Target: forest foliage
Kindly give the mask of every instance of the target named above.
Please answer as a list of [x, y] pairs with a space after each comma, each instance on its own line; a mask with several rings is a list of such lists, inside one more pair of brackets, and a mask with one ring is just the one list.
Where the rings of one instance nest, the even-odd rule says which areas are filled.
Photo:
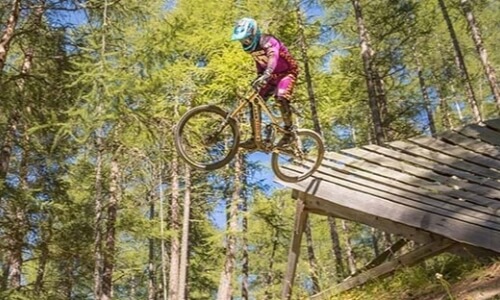
[[[290, 192], [273, 182], [267, 157], [243, 154], [235, 172], [235, 164], [211, 173], [188, 169], [174, 151], [172, 129], [185, 110], [201, 104], [217, 104], [230, 109], [235, 102], [235, 90], [248, 88], [255, 75], [254, 63], [237, 42], [230, 42], [232, 27], [240, 17], [255, 17], [264, 32], [280, 37], [300, 63], [301, 70], [292, 103], [303, 113], [299, 126], [314, 129], [308, 82], [312, 83], [319, 124], [329, 151], [423, 135], [431, 135], [466, 124], [497, 117], [500, 102], [495, 71], [500, 68], [500, 2], [496, 0], [203, 0], [9, 0], [0, 2], [0, 255], [0, 299], [178, 299], [214, 299], [223, 294], [239, 299], [276, 299], [280, 296], [294, 220], [295, 204]], [[370, 261], [388, 243], [387, 236], [375, 229], [345, 220], [335, 223], [339, 245], [332, 245], [330, 222], [325, 217], [311, 217], [313, 261], [304, 243], [295, 281], [294, 298], [309, 295], [315, 290], [330, 287]], [[361, 8], [365, 35], [361, 35], [355, 8]], [[309, 73], [304, 73], [304, 54], [309, 62]], [[375, 84], [373, 95], [367, 86], [367, 78]], [[339, 260], [334, 259], [334, 248], [341, 249]], [[477, 29], [467, 19], [472, 12]], [[305, 22], [301, 33], [299, 19]]]

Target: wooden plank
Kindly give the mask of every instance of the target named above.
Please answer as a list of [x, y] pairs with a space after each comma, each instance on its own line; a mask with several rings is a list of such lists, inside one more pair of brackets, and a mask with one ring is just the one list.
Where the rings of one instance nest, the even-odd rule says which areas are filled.
[[479, 175], [496, 179], [500, 179], [500, 172], [495, 171], [473, 163], [465, 161], [460, 158], [454, 157], [450, 155], [427, 149], [421, 145], [409, 143], [401, 141], [397, 141], [389, 144], [392, 147], [400, 150], [405, 151], [414, 155], [420, 156], [433, 161], [458, 169], [470, 172]]
[[425, 169], [421, 168], [381, 155], [361, 149], [354, 148], [354, 149], [343, 150], [341, 151], [356, 156], [359, 158], [391, 168], [399, 170], [401, 172], [411, 174], [418, 177], [434, 181], [441, 184], [443, 184], [434, 186], [434, 189], [440, 189], [443, 185], [447, 185], [455, 192], [449, 191], [448, 195], [454, 194], [462, 198], [491, 208], [495, 210], [499, 209], [499, 201], [493, 201], [491, 198], [481, 197], [482, 194], [488, 196], [488, 194], [492, 190], [478, 185], [457, 180], [451, 177], [446, 177]]
[[294, 228], [292, 239], [288, 256], [287, 268], [283, 283], [282, 296], [282, 300], [287, 300], [291, 299], [292, 289], [293, 286], [298, 258], [300, 254], [300, 249], [302, 237], [306, 224], [308, 216], [308, 212], [305, 210], [305, 206], [304, 202], [299, 194], [299, 199], [297, 200], [296, 207], [295, 223]]
[[[441, 238], [443, 237], [415, 227], [410, 227], [404, 224], [395, 222], [366, 213], [345, 208], [334, 203], [316, 197], [312, 195], [306, 195], [305, 204], [307, 211], [310, 213], [327, 216], [332, 216], [338, 219], [343, 219], [352, 221], [363, 224], [406, 239], [414, 241], [420, 244], [426, 244]], [[474, 246], [465, 244], [458, 244], [463, 250], [449, 249], [455, 254], [464, 256], [467, 253], [469, 258], [471, 255], [494, 256], [498, 256], [497, 252]], [[298, 191], [294, 189], [292, 192], [298, 194]], [[333, 213], [327, 213], [328, 211]]]
[[[467, 192], [457, 190], [448, 186], [426, 180], [404, 173], [399, 172], [367, 161], [361, 160], [348, 156], [333, 152], [326, 153], [322, 165], [334, 168], [340, 168], [339, 171], [379, 182], [406, 190], [419, 193], [435, 199], [449, 201], [449, 198], [456, 198], [461, 201], [467, 196], [467, 202], [471, 202], [474, 205], [478, 205], [477, 209], [486, 213], [498, 213], [500, 210], [500, 202], [496, 200], [478, 195], [473, 194], [471, 195]], [[334, 164], [331, 160], [338, 161]]]
[[424, 137], [422, 138], [414, 139], [410, 139], [409, 141], [418, 145], [425, 148], [428, 148], [434, 151], [438, 151], [455, 157], [460, 158], [469, 162], [480, 165], [487, 168], [494, 168], [500, 171], [500, 160], [491, 158], [487, 156], [482, 155], [467, 149], [444, 142], [434, 138]]
[[455, 132], [446, 132], [440, 134], [440, 138], [447, 142], [453, 143], [458, 146], [462, 147], [489, 157], [496, 160], [500, 159], [500, 148], [480, 141], [476, 139], [466, 136], [460, 134]]
[[468, 136], [474, 138], [480, 139], [485, 142], [489, 143], [496, 146], [500, 146], [500, 134], [497, 132], [486, 127], [475, 124], [471, 124], [457, 131], [460, 133], [466, 136]]
[[414, 156], [397, 151], [387, 148], [374, 145], [369, 145], [362, 148], [379, 153], [390, 157], [396, 159], [404, 161], [410, 163], [415, 164], [419, 166], [442, 174], [446, 174], [450, 176], [454, 176], [459, 177], [466, 180], [469, 180], [478, 184], [494, 188], [498, 190], [498, 195], [500, 198], [500, 182], [498, 182], [489, 178], [476, 175], [462, 170], [458, 170], [449, 166], [440, 164], [432, 160], [431, 160], [417, 156]]
[[450, 197], [447, 198], [448, 201], [439, 201], [433, 198], [429, 198], [428, 196], [396, 188], [359, 177], [355, 176], [346, 176], [342, 173], [329, 168], [321, 166], [314, 176], [345, 187], [365, 193], [376, 195], [392, 201], [401, 202], [408, 200], [407, 206], [414, 206], [418, 203], [425, 204], [421, 208], [433, 209], [444, 210], [442, 214], [451, 213], [456, 216], [465, 215], [482, 220], [491, 217], [495, 218], [499, 217], [493, 211], [484, 208], [479, 211], [477, 205]]
[[[373, 195], [363, 193], [313, 177], [310, 177], [298, 183], [286, 183], [287, 187], [298, 190], [317, 197], [324, 200], [323, 202], [333, 201], [340, 206], [344, 206], [347, 209], [356, 210], [360, 207], [364, 207], [363, 211], [379, 217], [391, 220], [395, 222], [405, 224], [411, 227], [416, 227], [454, 240], [459, 242], [473, 245], [499, 252], [500, 252], [500, 231], [489, 229], [476, 224], [467, 223], [435, 214], [426, 212], [381, 198]], [[315, 204], [321, 206], [321, 202]], [[308, 208], [311, 204], [307, 203]], [[332, 211], [331, 214], [336, 213]]]
[[408, 239], [400, 239], [395, 243], [393, 244], [385, 250], [379, 255], [368, 263], [354, 274], [351, 274], [351, 276], [354, 276], [360, 273], [373, 268], [381, 264], [391, 257], [404, 246], [408, 243]]
[[489, 127], [490, 127], [495, 130], [500, 131], [500, 118], [495, 119], [490, 120], [483, 122]]
[[436, 193], [440, 191], [435, 188], [441, 185], [437, 182], [425, 180], [407, 173], [403, 173], [390, 168], [348, 155], [334, 152], [327, 152], [323, 161], [323, 165], [327, 165], [331, 167], [334, 167], [329, 160], [333, 160], [337, 166], [346, 170], [347, 173], [359, 174], [363, 174], [363, 176], [369, 176], [366, 174], [371, 174], [370, 177], [373, 178], [382, 177], [401, 182], [412, 186], [426, 188], [428, 191]]
[[[461, 206], [467, 209], [474, 210], [484, 214], [499, 214], [495, 211], [498, 207], [493, 204], [500, 204], [500, 202], [498, 201], [476, 195], [472, 200], [466, 201], [459, 198], [464, 195], [459, 191], [450, 188], [450, 187], [442, 185], [438, 186], [431, 186], [430, 189], [425, 189], [426, 186], [416, 187], [402, 180], [412, 180], [412, 176], [406, 176], [407, 178], [403, 178], [405, 174], [399, 173], [395, 174], [399, 177], [388, 178], [360, 170], [347, 166], [343, 170], [339, 170], [341, 178], [348, 180], [352, 177], [369, 180], [376, 184], [385, 185], [386, 187], [381, 186], [380, 188], [389, 189], [395, 189], [428, 198], [433, 201], [439, 201], [451, 203]], [[334, 165], [330, 164], [329, 160], [325, 160], [322, 166], [325, 167], [332, 168], [325, 172], [332, 176], [331, 170], [336, 170]], [[478, 203], [474, 199], [479, 196]], [[487, 205], [493, 205], [493, 207], [488, 207]], [[425, 180], [423, 184], [428, 184]], [[368, 183], [364, 183], [366, 186]]]
[[[383, 185], [378, 184], [358, 177], [347, 177], [333, 170], [322, 167], [315, 173], [315, 177], [346, 188], [363, 193], [379, 197], [391, 202], [401, 204], [406, 207], [410, 207], [421, 210], [428, 213], [438, 214], [445, 217], [473, 224], [479, 224], [485, 227], [500, 231], [500, 217], [493, 214], [487, 214], [475, 211], [470, 204], [468, 208], [460, 205], [466, 202], [454, 201], [453, 203], [441, 201], [436, 201], [420, 195], [400, 190]], [[360, 205], [356, 210], [370, 209]]]
[[351, 289], [357, 286], [359, 286], [373, 279], [379, 279], [387, 276], [399, 269], [406, 267], [410, 267], [428, 258], [432, 257], [445, 251], [457, 243], [449, 240], [438, 240], [436, 241], [422, 246], [393, 260], [355, 276], [351, 277], [334, 287], [312, 296], [310, 299], [315, 300], [328, 299], [332, 296]]

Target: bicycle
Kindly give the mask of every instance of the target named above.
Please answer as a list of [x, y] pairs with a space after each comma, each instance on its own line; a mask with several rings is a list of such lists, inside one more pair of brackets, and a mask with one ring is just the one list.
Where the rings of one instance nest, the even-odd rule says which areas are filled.
[[[228, 112], [216, 105], [203, 105], [192, 108], [185, 113], [174, 128], [175, 146], [181, 158], [194, 168], [208, 171], [218, 169], [229, 163], [234, 157], [240, 147], [240, 138], [241, 130], [238, 118], [246, 113], [245, 107], [249, 106], [252, 112], [250, 122], [254, 132], [255, 148], [249, 151], [262, 151], [266, 153], [272, 153], [271, 161], [272, 169], [278, 178], [287, 182], [298, 182], [310, 176], [320, 167], [324, 154], [324, 144], [320, 135], [313, 131], [308, 129], [293, 128], [288, 130], [279, 125], [282, 119], [272, 113], [266, 102], [258, 93], [256, 89], [252, 89], [244, 95], [237, 94], [238, 101], [235, 109]], [[292, 140], [288, 145], [278, 146], [275, 142], [277, 135], [288, 134], [292, 134]], [[262, 125], [261, 111], [271, 121], [265, 125], [264, 134], [262, 130]], [[293, 165], [301, 167], [291, 169]]]

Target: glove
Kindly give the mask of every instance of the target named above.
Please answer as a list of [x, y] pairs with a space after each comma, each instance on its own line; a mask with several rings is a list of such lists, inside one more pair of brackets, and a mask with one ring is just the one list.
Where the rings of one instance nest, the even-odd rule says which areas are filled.
[[254, 89], [258, 89], [264, 86], [269, 80], [271, 76], [270, 74], [265, 72], [252, 82], [252, 84], [251, 84]]

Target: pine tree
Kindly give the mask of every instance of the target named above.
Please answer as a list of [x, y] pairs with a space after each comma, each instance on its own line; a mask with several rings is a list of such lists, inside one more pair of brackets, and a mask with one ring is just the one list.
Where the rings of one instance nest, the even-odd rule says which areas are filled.
[[496, 72], [491, 63], [488, 57], [488, 53], [484, 45], [480, 28], [472, 10], [470, 1], [466, 0], [461, 0], [460, 3], [469, 25], [470, 34], [471, 34], [477, 51], [480, 57], [481, 62], [483, 66], [485, 74], [491, 89], [493, 97], [497, 104], [500, 110], [500, 89], [498, 85], [497, 80]]
[[476, 122], [481, 122], [483, 118], [479, 109], [479, 105], [472, 85], [471, 80], [464, 58], [454, 27], [449, 15], [447, 7], [444, 0], [438, 0], [439, 5], [441, 9], [444, 19], [447, 25], [454, 51], [455, 55], [455, 61], [458, 69], [459, 69], [461, 78], [466, 90], [467, 96], [468, 101], [473, 113], [473, 116]]

